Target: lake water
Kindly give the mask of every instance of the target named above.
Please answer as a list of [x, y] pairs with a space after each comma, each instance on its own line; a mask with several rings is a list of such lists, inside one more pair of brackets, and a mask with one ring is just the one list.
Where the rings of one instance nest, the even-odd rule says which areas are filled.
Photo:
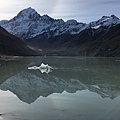
[[[0, 116], [0, 120], [60, 120], [120, 120], [120, 58], [99, 58], [77, 57], [31, 57], [21, 58], [17, 57], [10, 60], [6, 59], [6, 61], [0, 60], [0, 114], [4, 114]], [[32, 66], [40, 66], [42, 62], [51, 66], [52, 68], [51, 70], [45, 69], [37, 69]]]

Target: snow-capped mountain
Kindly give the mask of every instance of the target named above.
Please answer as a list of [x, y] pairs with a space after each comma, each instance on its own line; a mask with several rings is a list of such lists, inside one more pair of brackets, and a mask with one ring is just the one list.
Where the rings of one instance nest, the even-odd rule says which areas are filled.
[[110, 15], [112, 16], [104, 16], [100, 19], [96, 21], [90, 23], [88, 24], [92, 27], [90, 28], [97, 29], [102, 26], [110, 27], [114, 25], [120, 24], [120, 19], [114, 15]]
[[63, 34], [64, 33], [76, 34], [78, 33], [87, 27], [87, 25], [83, 23], [79, 23], [75, 20], [69, 20], [66, 22], [65, 23], [62, 19], [58, 19], [58, 20], [52, 18], [47, 15], [40, 16], [33, 8], [29, 7], [29, 8], [23, 10], [16, 16], [12, 19], [8, 21], [1, 21], [0, 24], [5, 29], [12, 34], [17, 36], [23, 39], [27, 39], [35, 36], [41, 34], [48, 32], [48, 33], [50, 36], [49, 31], [54, 32], [53, 34], [54, 36]]
[[12, 19], [8, 21], [6, 20], [0, 21], [0, 25], [4, 28], [9, 32], [14, 35], [22, 39], [27, 39], [32, 38], [38, 35], [40, 35], [47, 32], [48, 38], [52, 36], [59, 36], [63, 34], [70, 34], [75, 35], [73, 34], [78, 34], [82, 31], [89, 27], [94, 28], [92, 29], [97, 29], [102, 26], [109, 26], [109, 27], [113, 25], [119, 24], [120, 22], [119, 18], [118, 18], [114, 15], [108, 16], [104, 16], [100, 19], [97, 21], [92, 22], [88, 24], [82, 23], [80, 23], [75, 20], [69, 20], [66, 22], [65, 22], [61, 19], [54, 19], [48, 16], [49, 15], [44, 15], [42, 16], [36, 12], [33, 8], [29, 7], [30, 8], [25, 9], [18, 13], [19, 14]]

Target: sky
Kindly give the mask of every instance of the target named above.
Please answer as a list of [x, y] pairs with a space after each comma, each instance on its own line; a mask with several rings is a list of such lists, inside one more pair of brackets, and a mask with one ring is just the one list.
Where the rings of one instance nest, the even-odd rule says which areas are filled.
[[87, 23], [98, 20], [99, 19], [103, 16], [109, 16], [113, 14], [120, 18], [120, 0], [0, 0], [0, 20], [2, 20], [7, 19], [7, 20], [11, 19], [15, 16], [22, 10], [26, 8], [31, 7], [35, 9], [40, 15], [42, 15], [46, 14], [53, 18], [58, 19], [62, 19], [65, 21], [69, 20], [70, 19], [74, 19], [78, 21], [79, 22]]

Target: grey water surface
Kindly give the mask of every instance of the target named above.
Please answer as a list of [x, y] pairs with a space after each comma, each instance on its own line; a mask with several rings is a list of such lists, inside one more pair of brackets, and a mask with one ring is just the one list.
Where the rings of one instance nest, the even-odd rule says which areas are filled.
[[[0, 120], [120, 120], [120, 58], [108, 58], [74, 57], [61, 57], [57, 56], [55, 57], [17, 57], [9, 60], [0, 60], [0, 114], [4, 114], [0, 116]], [[46, 70], [36, 69], [28, 69], [29, 67], [36, 66], [40, 66], [42, 63], [47, 64], [53, 68], [52, 70], [44, 69]]]

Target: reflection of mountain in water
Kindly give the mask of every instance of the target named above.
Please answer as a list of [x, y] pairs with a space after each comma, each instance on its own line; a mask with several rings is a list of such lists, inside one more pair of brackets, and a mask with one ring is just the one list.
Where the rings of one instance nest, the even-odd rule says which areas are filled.
[[[47, 97], [49, 95], [53, 93], [61, 93], [64, 91], [66, 91], [70, 93], [74, 93], [78, 90], [83, 90], [87, 89], [92, 92], [96, 92], [98, 94], [103, 98], [108, 97], [112, 99], [113, 99], [119, 95], [120, 95], [120, 88], [119, 83], [118, 85], [120, 79], [119, 77], [119, 73], [114, 72], [117, 68], [118, 72], [120, 68], [113, 65], [108, 66], [104, 66], [104, 64], [97, 64], [97, 68], [96, 65], [85, 64], [87, 65], [85, 65], [81, 64], [80, 66], [76, 65], [77, 66], [71, 65], [72, 67], [69, 66], [69, 62], [67, 60], [68, 66], [65, 67], [63, 63], [61, 68], [59, 65], [58, 67], [57, 65], [58, 69], [53, 70], [53, 72], [49, 74], [42, 74], [38, 71], [30, 70], [25, 69], [20, 73], [11, 77], [5, 81], [5, 82], [0, 85], [0, 89], [6, 91], [4, 90], [9, 90], [18, 96], [19, 99], [30, 104], [31, 103], [35, 101], [39, 96]], [[60, 66], [61, 63], [59, 62], [58, 62]]]

